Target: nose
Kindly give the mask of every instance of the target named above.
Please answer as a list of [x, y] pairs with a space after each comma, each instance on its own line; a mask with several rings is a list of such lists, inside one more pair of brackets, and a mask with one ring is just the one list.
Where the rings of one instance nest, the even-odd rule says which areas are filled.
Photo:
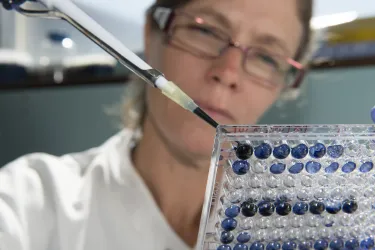
[[242, 72], [242, 52], [234, 47], [230, 47], [223, 52], [219, 58], [212, 60], [212, 64], [208, 72], [208, 77], [209, 82], [223, 84], [234, 90], [238, 88], [240, 79], [240, 76]]

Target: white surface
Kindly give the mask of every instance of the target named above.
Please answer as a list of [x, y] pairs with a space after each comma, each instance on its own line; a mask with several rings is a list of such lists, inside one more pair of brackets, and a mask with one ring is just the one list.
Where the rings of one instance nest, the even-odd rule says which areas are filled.
[[336, 14], [332, 14], [314, 17], [311, 22], [311, 27], [314, 29], [323, 29], [328, 27], [342, 24], [351, 22], [357, 19], [358, 18], [358, 14], [354, 11], [349, 11], [351, 12], [344, 12]]
[[0, 171], [0, 249], [9, 250], [48, 250], [52, 249], [67, 250], [97, 250], [110, 249], [185, 250], [189, 249], [171, 228], [158, 208], [147, 187], [138, 174], [131, 162], [130, 155], [132, 140], [136, 135], [129, 130], [125, 130], [110, 139], [101, 146], [81, 153], [67, 155], [60, 157], [44, 154], [33, 154], [22, 157], [6, 166]]
[[317, 16], [327, 15], [332, 14], [346, 12], [354, 11], [358, 13], [359, 17], [375, 16], [375, 0], [315, 0], [314, 15]]
[[17, 64], [21, 66], [30, 67], [33, 65], [33, 59], [30, 54], [29, 54], [25, 52], [16, 51], [12, 49], [1, 49], [0, 47], [0, 63], [6, 63]]
[[65, 68], [66, 67], [77, 67], [89, 65], [103, 65], [114, 66], [118, 63], [117, 62], [113, 57], [107, 54], [103, 54], [102, 53], [98, 54], [77, 55], [69, 57], [65, 57], [62, 62]]
[[47, 5], [51, 7], [49, 9], [56, 8], [63, 13], [67, 15], [78, 23], [83, 27], [102, 41], [107, 44], [132, 63], [139, 68], [143, 70], [151, 69], [151, 67], [131, 51], [112, 34], [105, 29], [97, 22], [83, 11], [73, 2], [69, 0], [41, 0]]
[[150, 0], [140, 0], [136, 1], [130, 0], [78, 0], [73, 1], [101, 25], [123, 42], [125, 43], [127, 47], [133, 51], [138, 52], [143, 51], [143, 29], [146, 9], [154, 2]]

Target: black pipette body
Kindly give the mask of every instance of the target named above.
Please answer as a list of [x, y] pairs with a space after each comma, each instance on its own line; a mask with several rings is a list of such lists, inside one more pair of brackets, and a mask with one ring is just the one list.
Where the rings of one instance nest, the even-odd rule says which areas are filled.
[[[194, 111], [194, 113], [213, 127], [216, 128], [220, 125], [206, 113], [200, 108], [198, 106]], [[248, 145], [246, 144], [241, 143], [238, 141], [234, 141], [237, 143], [237, 147], [233, 146], [232, 146], [234, 150], [236, 150], [241, 146]], [[251, 155], [252, 153], [252, 149], [249, 145], [249, 148], [246, 150], [251, 150]], [[223, 130], [225, 132], [229, 132], [224, 129]]]
[[216, 128], [220, 125], [206, 113], [199, 107], [198, 107], [192, 112], [194, 113], [213, 127]]

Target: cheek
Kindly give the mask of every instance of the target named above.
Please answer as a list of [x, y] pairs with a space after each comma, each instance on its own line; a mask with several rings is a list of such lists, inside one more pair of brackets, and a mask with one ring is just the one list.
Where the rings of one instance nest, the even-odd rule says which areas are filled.
[[196, 96], [201, 87], [204, 83], [204, 77], [205, 73], [208, 69], [209, 64], [208, 62], [195, 57], [187, 53], [182, 52], [177, 50], [173, 48], [165, 48], [161, 63], [161, 68], [167, 79], [172, 81], [188, 94], [192, 97]]
[[252, 124], [257, 122], [257, 121], [264, 113], [277, 99], [280, 93], [279, 89], [270, 90], [272, 89], [266, 89], [254, 83], [249, 83], [245, 90], [241, 93], [241, 97], [235, 98], [237, 101], [236, 108], [239, 118], [239, 124]]
[[[205, 75], [210, 68], [210, 62], [199, 59], [187, 53], [181, 52], [173, 48], [168, 47], [158, 48], [156, 62], [154, 67], [161, 70], [165, 75], [167, 79], [172, 81], [191, 97], [195, 98], [205, 93], [208, 95], [215, 89], [212, 85], [206, 82]], [[280, 91], [267, 89], [255, 83], [243, 78], [240, 89], [231, 93], [225, 91], [226, 101], [228, 108], [231, 109], [236, 119], [236, 124], [252, 124], [256, 122], [278, 97]], [[170, 117], [185, 120], [185, 122], [194, 124], [195, 127], [202, 125], [200, 120], [195, 120], [193, 115], [187, 114], [178, 106], [158, 92], [158, 90], [150, 90], [149, 102], [151, 105], [150, 109], [163, 116], [163, 120], [170, 122], [167, 126], [172, 126], [175, 121], [171, 121]]]
[[[169, 142], [172, 142], [175, 147], [198, 155], [202, 154], [206, 156], [210, 154], [212, 150], [213, 139], [215, 134], [215, 130], [193, 114], [179, 106], [162, 94], [156, 89], [148, 88], [146, 96], [148, 105], [148, 109], [150, 114], [154, 120], [155, 124]], [[207, 66], [198, 59], [186, 53], [173, 51], [173, 48], [167, 48], [160, 52], [160, 57], [153, 66], [163, 72], [168, 80], [172, 81], [191, 97], [194, 98], [198, 95], [202, 85], [205, 71]]]
[[150, 117], [151, 115], [158, 132], [156, 133], [165, 138], [168, 146], [180, 154], [188, 154], [184, 156], [195, 157], [195, 160], [203, 157], [205, 160], [211, 153], [215, 134], [215, 130], [190, 112], [185, 110], [171, 101], [156, 90], [149, 88], [147, 92], [147, 98], [149, 113]]

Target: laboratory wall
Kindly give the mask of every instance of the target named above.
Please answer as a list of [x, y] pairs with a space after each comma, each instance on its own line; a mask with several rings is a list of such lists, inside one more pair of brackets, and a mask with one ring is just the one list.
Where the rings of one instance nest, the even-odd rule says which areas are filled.
[[294, 101], [281, 101], [275, 104], [273, 108], [268, 111], [259, 123], [278, 123], [283, 124], [287, 123], [324, 124], [366, 124], [371, 123], [370, 109], [375, 105], [375, 66], [368, 66], [366, 67], [359, 67], [343, 68], [315, 70], [310, 73], [305, 82], [298, 99]]
[[[45, 152], [58, 155], [70, 152], [81, 151], [101, 144], [109, 137], [119, 130], [120, 120], [114, 112], [121, 99], [124, 89], [124, 85], [119, 83], [107, 83], [99, 85], [86, 85], [65, 87], [35, 88], [0, 91], [0, 166], [24, 154], [35, 152]], [[259, 123], [268, 124], [299, 124], [370, 123], [370, 110], [375, 104], [375, 67], [352, 67], [354, 68], [326, 69], [312, 71], [306, 79], [298, 99], [293, 101], [283, 101], [276, 103], [262, 119]]]
[[115, 84], [107, 83], [102, 85], [92, 86], [79, 86], [58, 88], [41, 88], [18, 90], [0, 91], [0, 166], [24, 154], [35, 152], [45, 152], [59, 155], [70, 152], [81, 151], [99, 145], [118, 130], [120, 121], [109, 113], [113, 107], [117, 105], [123, 92], [123, 85], [117, 83]]
[[11, 12], [0, 9], [0, 48], [9, 48], [13, 46], [14, 46], [15, 40], [14, 41], [15, 33], [15, 16]]

